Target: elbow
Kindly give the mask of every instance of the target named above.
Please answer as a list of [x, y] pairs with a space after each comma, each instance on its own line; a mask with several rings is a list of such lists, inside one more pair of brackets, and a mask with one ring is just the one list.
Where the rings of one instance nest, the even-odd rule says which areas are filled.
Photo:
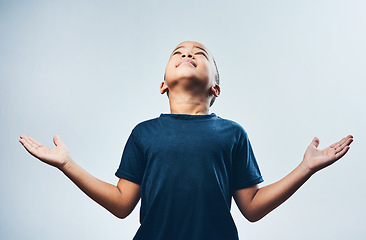
[[249, 222], [254, 223], [262, 219], [265, 215], [261, 215], [257, 214], [259, 215], [254, 214], [250, 215], [251, 214], [248, 214], [244, 216]]
[[114, 216], [120, 219], [125, 219], [128, 215], [117, 214], [113, 214]]
[[249, 222], [254, 223], [260, 220], [261, 218], [247, 217], [246, 218]]
[[124, 219], [128, 217], [130, 213], [131, 212], [121, 211], [113, 211], [115, 212], [110, 211], [114, 216], [120, 219]]
[[115, 214], [112, 214], [115, 216], [120, 219], [124, 219], [128, 217], [129, 215], [129, 213], [119, 213]]
[[124, 219], [128, 216], [118, 214], [112, 214], [119, 219]]

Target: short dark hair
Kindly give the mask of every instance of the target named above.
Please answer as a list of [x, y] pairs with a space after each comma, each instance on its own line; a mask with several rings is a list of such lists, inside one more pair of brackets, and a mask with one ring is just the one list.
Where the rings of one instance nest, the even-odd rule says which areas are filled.
[[[216, 62], [213, 57], [212, 57], [216, 72], [215, 77], [215, 81], [218, 86], [220, 83], [220, 78], [218, 68]], [[214, 96], [211, 101], [209, 107], [211, 107], [215, 101], [216, 97]], [[169, 97], [169, 92], [167, 92], [167, 97]], [[165, 72], [164, 74], [164, 82], [165, 80]]]

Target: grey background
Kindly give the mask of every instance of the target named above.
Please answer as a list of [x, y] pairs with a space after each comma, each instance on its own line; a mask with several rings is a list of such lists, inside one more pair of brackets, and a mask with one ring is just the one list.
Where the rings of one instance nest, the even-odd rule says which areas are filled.
[[0, 179], [1, 189], [0, 212], [0, 239], [132, 239], [139, 225], [139, 204], [127, 219], [119, 220], [87, 197], [60, 172], [30, 156], [18, 141], [20, 134], [26, 134], [50, 147], [54, 134], [58, 133], [77, 162], [94, 176], [114, 184], [118, 181], [114, 174], [118, 166], [124, 145], [131, 130], [139, 122], [170, 112], [167, 97], [158, 92], [169, 55], [175, 46], [186, 39], [202, 42], [214, 55], [220, 72], [222, 93], [210, 110], [218, 115], [239, 122], [248, 132], [265, 181], [262, 186], [275, 182], [287, 174], [300, 163], [306, 148], [314, 136], [320, 137], [320, 148], [324, 148], [348, 134], [353, 134], [355, 140], [349, 153], [340, 161], [313, 176], [291, 199], [260, 221], [253, 224], [246, 221], [232, 201], [232, 212], [241, 239], [362, 239], [366, 234], [364, 223], [365, 216], [364, 189], [366, 164], [362, 149], [366, 147], [365, 76], [366, 30], [365, 1], [159, 1], [0, 1]]

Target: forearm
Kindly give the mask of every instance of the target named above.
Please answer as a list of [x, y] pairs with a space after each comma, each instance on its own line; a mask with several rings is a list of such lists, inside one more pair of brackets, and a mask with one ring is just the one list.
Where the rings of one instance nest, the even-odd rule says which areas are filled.
[[87, 195], [96, 202], [112, 213], [114, 215], [122, 219], [124, 215], [123, 210], [123, 206], [121, 206], [122, 200], [122, 194], [118, 188], [114, 185], [107, 183], [96, 178], [90, 174], [81, 167], [74, 161], [70, 159], [60, 170], [73, 182]]
[[350, 148], [350, 145], [353, 141], [353, 135], [348, 135], [348, 136], [333, 144], [323, 150], [318, 150], [319, 143], [319, 139], [315, 137], [305, 152], [303, 160], [298, 167], [297, 167], [289, 174], [279, 181], [265, 187], [259, 189], [257, 185], [237, 190], [234, 193], [235, 200], [242, 214], [251, 222], [257, 221], [287, 200], [292, 195], [316, 172], [332, 164], [336, 161], [344, 156]]
[[276, 208], [284, 202], [291, 196], [311, 177], [312, 173], [306, 168], [301, 164], [292, 171], [292, 172], [280, 180], [274, 183], [259, 189], [254, 196], [247, 210], [248, 215], [252, 221], [256, 221], [262, 218], [270, 212]]

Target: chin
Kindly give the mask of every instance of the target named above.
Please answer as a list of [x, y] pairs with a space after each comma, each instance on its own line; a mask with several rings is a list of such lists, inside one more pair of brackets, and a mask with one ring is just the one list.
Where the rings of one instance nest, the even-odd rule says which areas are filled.
[[165, 80], [170, 87], [183, 84], [183, 85], [190, 86], [205, 85], [206, 87], [210, 81], [209, 76], [203, 76], [199, 75], [196, 71], [189, 71], [188, 69], [184, 69], [184, 71], [180, 71], [175, 73], [176, 74], [168, 74], [170, 73], [166, 71]]

